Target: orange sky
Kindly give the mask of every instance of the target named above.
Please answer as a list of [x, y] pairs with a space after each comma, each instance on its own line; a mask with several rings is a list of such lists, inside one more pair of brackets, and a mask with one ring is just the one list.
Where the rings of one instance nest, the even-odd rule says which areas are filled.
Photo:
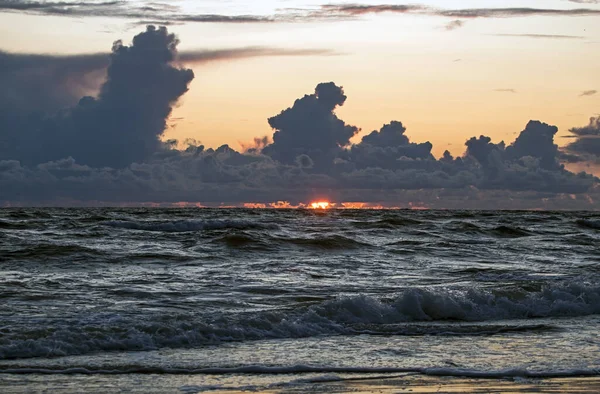
[[[180, 50], [258, 46], [291, 49], [327, 49], [335, 54], [326, 56], [259, 57], [192, 65], [196, 78], [172, 115], [172, 126], [164, 138], [193, 138], [212, 148], [226, 143], [237, 149], [254, 137], [273, 134], [265, 120], [292, 105], [295, 99], [312, 92], [317, 82], [332, 81], [344, 87], [349, 100], [337, 113], [342, 120], [362, 128], [362, 135], [392, 120], [402, 121], [408, 129], [407, 133], [413, 141], [432, 141], [435, 156], [447, 149], [456, 155], [464, 153], [464, 141], [472, 136], [484, 134], [510, 143], [531, 118], [560, 126], [559, 136], [564, 136], [570, 127], [586, 124], [588, 118], [600, 110], [600, 94], [580, 97], [582, 91], [600, 89], [598, 73], [600, 36], [598, 17], [527, 17], [465, 20], [462, 28], [446, 31], [447, 18], [416, 15], [377, 14], [346, 21], [256, 24], [184, 24], [169, 27], [181, 38]], [[0, 13], [0, 48], [8, 51], [63, 54], [109, 51], [112, 41], [121, 38], [127, 43], [141, 28], [127, 20], [100, 18], [85, 19]], [[212, 1], [201, 3], [204, 11], [264, 13], [277, 11], [285, 1], [259, 1], [251, 7], [242, 2], [221, 3]], [[425, 1], [431, 6], [539, 6], [539, 1]], [[506, 34], [531, 34], [571, 36], [575, 38], [541, 38], [506, 36]], [[574, 5], [564, 1], [550, 0], [544, 6], [566, 7]], [[558, 136], [556, 143], [563, 145], [569, 141]], [[200, 7], [199, 3], [181, 2], [190, 7]], [[291, 1], [305, 7], [307, 2]]]

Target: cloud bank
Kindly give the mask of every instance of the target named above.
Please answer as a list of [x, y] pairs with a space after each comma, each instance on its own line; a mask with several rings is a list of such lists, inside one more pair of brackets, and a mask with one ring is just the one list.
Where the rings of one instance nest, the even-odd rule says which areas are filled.
[[[337, 201], [356, 201], [398, 206], [424, 206], [442, 208], [595, 208], [599, 192], [598, 179], [589, 174], [568, 172], [560, 162], [568, 157], [581, 159], [600, 153], [587, 142], [600, 136], [598, 118], [593, 119], [588, 126], [571, 130], [575, 139], [564, 152], [553, 142], [558, 128], [539, 121], [530, 121], [513, 143], [495, 142], [483, 135], [466, 140], [464, 156], [454, 157], [447, 151], [440, 160], [432, 156], [432, 143], [411, 141], [404, 123], [394, 120], [367, 134], [355, 145], [349, 141], [360, 129], [337, 117], [336, 110], [348, 100], [342, 87], [332, 82], [318, 83], [313, 91], [296, 100], [286, 109], [266, 120], [273, 129], [273, 135], [254, 139], [254, 144], [239, 152], [226, 145], [212, 150], [190, 139], [185, 150], [176, 150], [176, 141], [163, 142], [161, 138], [173, 107], [187, 91], [195, 74], [182, 65], [177, 51], [178, 39], [164, 27], [150, 27], [134, 37], [131, 45], [116, 41], [108, 59], [103, 55], [89, 55], [74, 62], [52, 57], [8, 57], [21, 66], [12, 66], [12, 70], [26, 70], [25, 65], [37, 62], [54, 65], [51, 75], [66, 75], [44, 88], [45, 98], [31, 104], [25, 96], [10, 101], [10, 95], [4, 95], [0, 114], [0, 200], [7, 204], [120, 204], [196, 202], [209, 203], [230, 203], [288, 201], [296, 203], [324, 197]], [[87, 70], [105, 68], [106, 77], [96, 97], [84, 96], [71, 106], [57, 110], [45, 102], [64, 95], [66, 104], [78, 94], [71, 81]], [[14, 88], [32, 89], [25, 79], [16, 78]], [[237, 54], [221, 53], [227, 58]], [[203, 60], [216, 58], [214, 53]], [[190, 59], [203, 57], [190, 54]]]

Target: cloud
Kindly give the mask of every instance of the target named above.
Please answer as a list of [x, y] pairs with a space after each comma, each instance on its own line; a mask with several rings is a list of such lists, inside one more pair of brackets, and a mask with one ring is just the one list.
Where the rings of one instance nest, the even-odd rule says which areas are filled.
[[595, 90], [585, 90], [587, 91], [583, 91], [580, 95], [580, 97], [588, 96], [592, 96], [596, 94], [599, 91]]
[[28, 54], [15, 54], [0, 51], [0, 84], [2, 88], [0, 92], [0, 108], [13, 111], [25, 108], [32, 110], [53, 111], [73, 105], [83, 96], [96, 93], [105, 76], [105, 71], [109, 64], [109, 56], [105, 54], [91, 54], [71, 56], [59, 56]]
[[[106, 70], [110, 63], [110, 54], [106, 53], [66, 55], [62, 56], [35, 54], [12, 53], [0, 51], [0, 87], [0, 107], [7, 111], [35, 111], [52, 112], [76, 105], [82, 96], [96, 96], [106, 77]], [[322, 56], [339, 55], [335, 51], [324, 49], [293, 49], [262, 47], [243, 47], [226, 49], [185, 51], [176, 54], [176, 62], [191, 65], [256, 57], [295, 56]]]
[[494, 36], [507, 37], [520, 37], [524, 38], [545, 39], [583, 39], [587, 38], [583, 36], [565, 35], [542, 34], [490, 34]]
[[[505, 207], [531, 207], [544, 201], [545, 207], [590, 207], [586, 200], [563, 196], [572, 194], [596, 196], [600, 190], [597, 178], [585, 173], [575, 174], [566, 170], [559, 160], [583, 160], [599, 151], [589, 141], [600, 141], [599, 120], [594, 117], [588, 126], [570, 130], [576, 140], [562, 153], [554, 143], [557, 127], [531, 120], [513, 143], [495, 142], [486, 136], [468, 139], [463, 157], [454, 157], [447, 151], [440, 160], [432, 156], [432, 143], [411, 140], [403, 123], [392, 121], [364, 136], [360, 142], [353, 145], [349, 140], [360, 131], [337, 116], [336, 111], [348, 99], [342, 87], [330, 82], [318, 84], [313, 92], [297, 99], [290, 107], [266, 120], [273, 129], [273, 136], [257, 138], [240, 153], [226, 145], [214, 149], [205, 147], [194, 140], [183, 141], [184, 150], [177, 150], [177, 141], [161, 142], [173, 106], [186, 92], [194, 74], [182, 64], [252, 56], [291, 55], [299, 52], [256, 48], [177, 54], [178, 39], [166, 29], [150, 27], [134, 37], [131, 45], [115, 42], [107, 61], [106, 54], [64, 58], [6, 55], [3, 71], [53, 66], [73, 80], [93, 69], [107, 74], [95, 97], [83, 96], [73, 105], [51, 113], [50, 106], [42, 103], [56, 97], [76, 98], [77, 90], [69, 90], [59, 83], [45, 87], [45, 99], [35, 105], [19, 97], [1, 96], [6, 103], [0, 110], [0, 201], [61, 204], [78, 201], [83, 204], [164, 202], [173, 203], [178, 201], [267, 203], [274, 200], [304, 202], [325, 193], [332, 200], [403, 203], [411, 202], [432, 207], [486, 207], [493, 202]], [[34, 89], [24, 78], [14, 78], [13, 89]]]
[[105, 80], [96, 98], [85, 96], [74, 106], [50, 118], [20, 114], [0, 116], [0, 120], [9, 131], [8, 139], [17, 147], [1, 146], [2, 156], [31, 163], [37, 163], [69, 156], [74, 157], [78, 163], [96, 166], [111, 166], [120, 167], [145, 158], [160, 149], [159, 137], [164, 130], [173, 105], [187, 90], [188, 85], [194, 77], [192, 70], [174, 67], [173, 63], [176, 57], [177, 38], [165, 29], [149, 26], [146, 31], [135, 36], [131, 46], [125, 46], [120, 40], [114, 43]]
[[521, 17], [534, 16], [595, 16], [600, 15], [600, 10], [587, 8], [569, 9], [536, 8], [524, 7], [490, 8], [441, 9], [417, 4], [407, 4], [403, 5], [393, 4], [381, 4], [377, 5], [361, 4], [329, 4], [320, 6], [319, 11], [308, 14], [313, 16], [320, 15], [339, 16], [337, 17], [350, 16], [358, 16], [362, 15], [384, 13], [382, 12], [401, 14], [416, 14], [434, 16], [439, 16], [457, 19], [496, 18]]
[[328, 167], [344, 146], [349, 145], [350, 139], [360, 130], [356, 127], [348, 125], [337, 117], [334, 112], [337, 107], [343, 105], [346, 100], [343, 89], [332, 82], [317, 84], [314, 94], [307, 95], [295, 101], [293, 106], [268, 119], [268, 123], [275, 131], [273, 135], [273, 143], [265, 147], [261, 152], [285, 164], [293, 163], [299, 155], [304, 154], [310, 157], [317, 167]]
[[385, 4], [379, 5], [346, 4], [328, 4], [321, 6], [321, 10], [328, 13], [333, 13], [343, 15], [360, 15], [382, 13], [409, 13], [426, 10], [429, 8], [422, 5], [412, 5], [408, 4], [402, 5]]
[[464, 26], [464, 21], [460, 20], [457, 19], [452, 21], [447, 24], [446, 23], [445, 29], [450, 31], [453, 30], [460, 28]]
[[154, 2], [147, 5], [137, 5], [127, 1], [38, 1], [16, 0], [0, 0], [0, 12], [17, 12], [42, 15], [81, 17], [103, 17], [147, 20], [157, 19], [164, 23], [190, 22], [207, 23], [258, 23], [271, 22], [272, 18], [263, 16], [245, 15], [194, 14], [183, 13], [178, 5]]
[[[38, 1], [16, 0], [0, 0], [0, 12], [14, 12], [43, 15], [79, 17], [102, 17], [139, 20], [135, 24], [151, 22], [163, 25], [172, 25], [182, 23], [266, 23], [346, 20], [372, 14], [390, 13], [395, 14], [415, 14], [451, 18], [455, 20], [446, 25], [451, 29], [461, 27], [464, 22], [459, 19], [496, 18], [539, 16], [600, 16], [600, 10], [588, 8], [564, 9], [518, 7], [504, 8], [482, 8], [442, 9], [420, 4], [325, 4], [312, 9], [285, 8], [272, 15], [252, 15], [198, 14], [186, 12], [177, 5], [170, 3], [152, 3], [145, 5], [124, 1]], [[596, 2], [581, 0], [574, 3], [592, 4]]]
[[510, 88], [499, 88], [494, 90], [495, 92], [510, 93], [516, 93], [518, 92], [514, 89]]
[[576, 139], [565, 147], [565, 160], [569, 162], [578, 162], [587, 161], [596, 163], [600, 163], [600, 116], [598, 117], [591, 117], [588, 125], [581, 127], [570, 128], [571, 138]]
[[467, 19], [484, 18], [502, 18], [515, 17], [538, 16], [595, 16], [600, 15], [600, 10], [583, 8], [575, 9], [560, 9], [540, 8], [518, 7], [510, 8], [477, 8], [446, 10], [438, 10], [433, 13], [437, 15], [454, 18], [463, 18]]

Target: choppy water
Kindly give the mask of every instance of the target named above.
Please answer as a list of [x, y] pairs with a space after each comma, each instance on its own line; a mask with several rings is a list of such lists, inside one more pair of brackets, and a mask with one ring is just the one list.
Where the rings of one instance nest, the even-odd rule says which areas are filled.
[[326, 374], [411, 372], [436, 375], [491, 376], [551, 376], [600, 375], [600, 217], [593, 213], [428, 211], [181, 209], [0, 209], [0, 376], [48, 374], [185, 374], [205, 376], [215, 390], [214, 376], [249, 374], [266, 386], [274, 374], [288, 374], [284, 380], [293, 381], [299, 372], [317, 376]]

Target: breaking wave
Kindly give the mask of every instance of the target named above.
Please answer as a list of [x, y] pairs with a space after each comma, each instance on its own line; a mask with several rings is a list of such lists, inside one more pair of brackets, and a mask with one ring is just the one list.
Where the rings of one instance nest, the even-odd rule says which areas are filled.
[[[162, 348], [185, 348], [236, 341], [310, 337], [326, 335], [491, 335], [495, 333], [548, 330], [554, 327], [543, 324], [523, 324], [523, 319], [570, 316], [570, 317], [600, 314], [600, 286], [567, 283], [529, 292], [523, 289], [509, 291], [467, 290], [453, 290], [437, 291], [425, 289], [407, 289], [391, 300], [383, 300], [365, 295], [341, 297], [294, 310], [277, 310], [254, 313], [191, 318], [187, 316], [165, 316], [160, 319], [101, 317], [46, 327], [22, 328], [14, 332], [5, 328], [0, 336], [0, 359], [7, 359], [77, 355], [100, 351], [123, 351], [154, 350]], [[517, 319], [521, 322], [506, 322]]]

